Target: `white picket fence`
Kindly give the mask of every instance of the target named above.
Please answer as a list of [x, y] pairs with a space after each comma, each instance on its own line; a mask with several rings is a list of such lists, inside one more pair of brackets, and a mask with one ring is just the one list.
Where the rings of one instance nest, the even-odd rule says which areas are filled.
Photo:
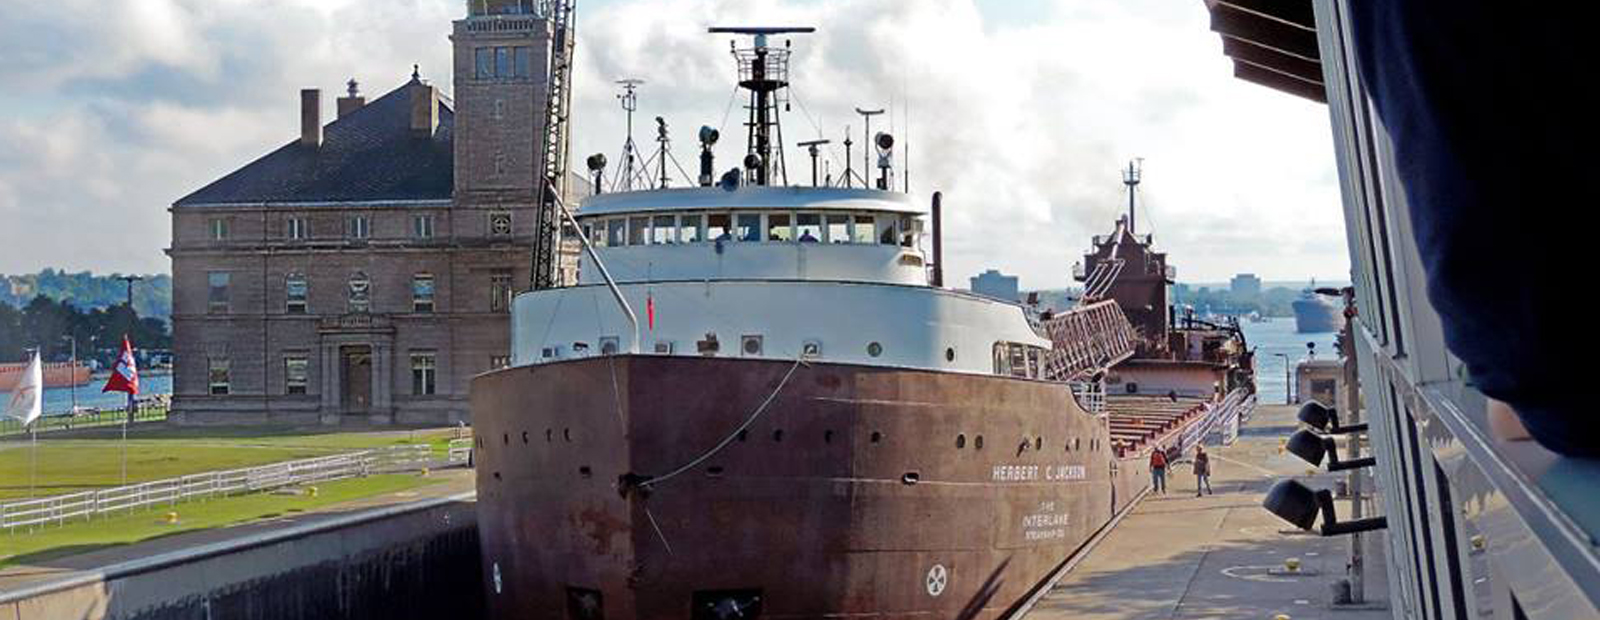
[[16, 528], [68, 523], [73, 520], [89, 520], [96, 516], [131, 512], [135, 509], [177, 504], [182, 502], [266, 491], [283, 487], [395, 471], [415, 470], [430, 466], [434, 458], [428, 445], [405, 445], [282, 462], [247, 468], [207, 472], [110, 488], [0, 504], [0, 529], [14, 532]]

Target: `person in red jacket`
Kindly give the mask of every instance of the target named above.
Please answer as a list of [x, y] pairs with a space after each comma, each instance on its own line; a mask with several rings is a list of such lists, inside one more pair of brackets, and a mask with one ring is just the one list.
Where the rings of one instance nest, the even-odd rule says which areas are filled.
[[1153, 481], [1153, 491], [1159, 493], [1165, 494], [1166, 490], [1166, 471], [1168, 463], [1165, 448], [1161, 446], [1157, 446], [1151, 452], [1149, 465]]

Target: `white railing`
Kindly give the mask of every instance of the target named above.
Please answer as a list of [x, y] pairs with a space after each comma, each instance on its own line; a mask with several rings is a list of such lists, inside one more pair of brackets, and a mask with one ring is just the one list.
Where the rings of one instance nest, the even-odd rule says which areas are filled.
[[1188, 449], [1202, 442], [1214, 432], [1220, 433], [1223, 445], [1231, 444], [1236, 438], [1241, 419], [1247, 418], [1255, 404], [1255, 395], [1241, 388], [1233, 390], [1220, 402], [1208, 403], [1201, 418], [1184, 429], [1179, 441], [1180, 454], [1186, 453]]
[[406, 445], [275, 463], [256, 467], [207, 472], [116, 487], [0, 504], [0, 529], [13, 531], [17, 528], [55, 524], [62, 525], [72, 520], [88, 520], [100, 515], [131, 512], [139, 508], [150, 508], [198, 499], [207, 499], [272, 490], [283, 487], [367, 475], [372, 473], [421, 469], [432, 464], [431, 447], [426, 445]]

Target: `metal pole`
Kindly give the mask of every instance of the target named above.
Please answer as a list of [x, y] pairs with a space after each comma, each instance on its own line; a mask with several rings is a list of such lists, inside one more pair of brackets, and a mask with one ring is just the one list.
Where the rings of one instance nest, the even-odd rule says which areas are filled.
[[68, 338], [71, 344], [71, 367], [69, 372], [70, 380], [69, 386], [71, 397], [71, 406], [70, 415], [76, 415], [78, 409], [78, 405], [76, 397], [76, 372], [78, 363], [78, 359], [76, 351], [76, 340], [74, 335], [69, 334]]
[[31, 466], [29, 495], [30, 499], [36, 498], [37, 456], [37, 442], [36, 425], [37, 419], [34, 423], [30, 423], [29, 426], [31, 445]]
[[[1345, 384], [1345, 409], [1352, 425], [1362, 423], [1362, 417], [1356, 361], [1353, 356], [1354, 346], [1353, 335], [1348, 323], [1340, 333], [1341, 349], [1345, 354], [1343, 373]], [[1351, 536], [1349, 577], [1351, 602], [1357, 604], [1364, 603], [1364, 541], [1362, 533], [1356, 532]], [[1361, 520], [1364, 516], [1362, 479], [1367, 468], [1356, 468], [1349, 472], [1348, 486], [1352, 506], [1351, 510], [1352, 520]], [[1350, 433], [1346, 452], [1354, 457], [1361, 446], [1360, 433]]]

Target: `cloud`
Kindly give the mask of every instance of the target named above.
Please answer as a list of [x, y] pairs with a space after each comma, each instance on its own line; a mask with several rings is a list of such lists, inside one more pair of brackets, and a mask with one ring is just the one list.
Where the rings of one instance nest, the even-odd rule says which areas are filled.
[[[803, 153], [792, 143], [821, 136], [832, 140], [825, 163], [835, 176], [844, 168], [842, 138], [862, 139], [857, 106], [892, 108], [873, 128], [894, 131], [911, 154], [909, 172], [919, 201], [936, 189], [945, 193], [949, 282], [992, 267], [1021, 276], [1026, 287], [1063, 287], [1090, 235], [1107, 232], [1127, 204], [1118, 171], [1132, 157], [1146, 158], [1139, 220], [1189, 279], [1221, 280], [1241, 270], [1273, 278], [1344, 275], [1347, 267], [1325, 107], [1234, 80], [1201, 3], [1142, 0], [1038, 3], [978, 2], [967, 0], [784, 2], [777, 0], [580, 0], [573, 147], [575, 159], [601, 151], [616, 163], [624, 136], [614, 79], [643, 76], [636, 138], [647, 155], [654, 147], [653, 118], [662, 115], [672, 127], [675, 157], [693, 172], [697, 126], [720, 126], [719, 172], [742, 157], [744, 99], [734, 92], [728, 37], [704, 32], [712, 24], [801, 24], [817, 26], [816, 34], [792, 36], [794, 97], [783, 121], [787, 160], [796, 182], [809, 175]], [[296, 136], [298, 88], [319, 86], [332, 96], [353, 75], [375, 96], [401, 83], [418, 62], [425, 76], [450, 89], [449, 25], [462, 9], [457, 1], [161, 0], [30, 2], [2, 0], [0, 30], [0, 81], [13, 86], [0, 100], [13, 114], [0, 121], [1, 271], [33, 270], [46, 265], [126, 271], [165, 271], [169, 203]]]

